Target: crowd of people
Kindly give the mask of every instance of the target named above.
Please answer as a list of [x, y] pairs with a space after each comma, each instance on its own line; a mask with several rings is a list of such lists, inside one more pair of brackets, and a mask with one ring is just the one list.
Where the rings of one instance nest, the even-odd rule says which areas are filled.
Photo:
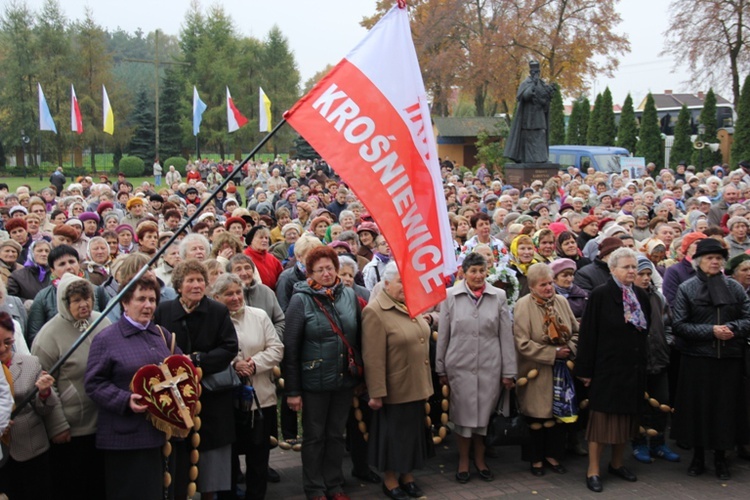
[[[490, 460], [498, 443], [486, 440], [495, 414], [515, 400], [529, 432], [519, 454], [533, 475], [566, 474], [565, 454], [588, 455], [587, 488], [603, 492], [602, 454], [611, 445], [608, 475], [633, 482], [638, 476], [623, 463], [627, 453], [641, 463], [685, 460], [687, 475], [698, 476], [706, 471], [706, 449], [713, 452], [713, 473], [722, 480], [730, 479], [732, 457], [749, 458], [750, 352], [750, 162], [698, 171], [686, 164], [656, 172], [652, 165], [640, 178], [570, 168], [547, 180], [513, 187], [483, 165], [474, 172], [444, 159], [440, 168], [458, 267], [445, 281], [448, 298], [427, 312], [411, 317], [396, 261], [372, 214], [325, 162], [277, 159], [270, 163], [248, 162], [242, 168], [231, 162], [188, 164], [185, 178], [171, 165], [154, 167], [155, 182], [133, 186], [124, 175], [67, 179], [59, 168], [43, 190], [0, 184], [0, 350], [5, 376], [0, 378], [0, 424], [4, 428], [0, 488], [10, 499], [46, 499], [53, 495], [68, 498], [163, 498], [187, 498], [192, 480], [203, 498], [266, 498], [269, 484], [281, 479], [268, 463], [272, 446], [301, 451], [302, 487], [307, 498], [346, 500], [344, 458], [348, 449], [355, 479], [380, 486], [384, 495], [398, 500], [425, 495], [414, 475], [434, 454], [434, 443], [445, 436], [440, 413], [444, 397], [449, 401], [448, 432], [457, 449], [456, 482], [494, 481]], [[175, 354], [186, 355], [204, 376], [197, 437], [170, 439], [146, 419], [147, 404], [130, 387], [136, 370]], [[94, 320], [99, 325], [55, 373], [49, 373]], [[36, 390], [36, 395], [8, 425], [11, 407]], [[144, 275], [141, 270], [176, 233], [176, 240]], [[185, 221], [201, 209], [191, 226], [181, 231]], [[226, 175], [235, 179], [217, 192]]]

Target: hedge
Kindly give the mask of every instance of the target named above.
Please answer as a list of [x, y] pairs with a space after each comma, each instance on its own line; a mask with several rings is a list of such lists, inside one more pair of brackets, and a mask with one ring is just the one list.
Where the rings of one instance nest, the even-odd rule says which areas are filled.
[[139, 177], [143, 176], [144, 170], [144, 162], [140, 158], [132, 156], [124, 156], [120, 161], [118, 171], [124, 173], [128, 177]]
[[176, 170], [180, 172], [181, 175], [186, 176], [186, 170], [187, 160], [182, 157], [171, 157], [162, 162], [163, 174], [164, 176], [169, 170], [169, 165], [174, 166]]

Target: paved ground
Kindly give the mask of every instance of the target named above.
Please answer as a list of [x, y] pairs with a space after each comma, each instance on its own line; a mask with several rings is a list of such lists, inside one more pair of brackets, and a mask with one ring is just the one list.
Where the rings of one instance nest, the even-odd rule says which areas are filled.
[[[586, 457], [569, 457], [564, 463], [568, 469], [567, 475], [558, 475], [547, 470], [545, 477], [537, 478], [530, 474], [527, 463], [521, 461], [519, 448], [498, 448], [499, 458], [488, 458], [488, 464], [496, 474], [496, 480], [487, 484], [474, 475], [468, 484], [460, 485], [454, 479], [457, 463], [457, 454], [454, 442], [450, 437], [437, 449], [437, 456], [430, 460], [426, 469], [416, 473], [416, 479], [429, 499], [457, 499], [462, 500], [500, 498], [559, 499], [593, 498], [602, 499], [620, 498], [659, 499], [671, 498], [680, 499], [750, 498], [750, 462], [737, 459], [729, 460], [733, 478], [724, 482], [717, 480], [713, 473], [711, 453], [707, 453], [707, 473], [698, 478], [687, 477], [686, 471], [690, 458], [689, 452], [683, 452], [683, 461], [676, 464], [658, 461], [650, 465], [640, 464], [629, 456], [625, 464], [640, 478], [634, 484], [604, 474], [604, 493], [596, 494], [588, 490], [585, 485]], [[282, 476], [281, 484], [269, 484], [267, 499], [305, 499], [301, 484], [301, 462], [299, 453], [274, 449], [271, 454], [271, 464]], [[347, 457], [344, 466], [347, 482], [347, 492], [355, 499], [385, 498], [379, 485], [363, 484], [350, 476], [351, 463]]]

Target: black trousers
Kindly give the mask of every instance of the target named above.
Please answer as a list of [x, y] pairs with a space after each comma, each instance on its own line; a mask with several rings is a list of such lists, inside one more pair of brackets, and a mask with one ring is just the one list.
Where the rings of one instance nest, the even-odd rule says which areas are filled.
[[131, 450], [104, 450], [105, 460], [106, 500], [131, 500], [136, 498], [149, 499], [163, 499], [164, 459], [161, 447], [147, 449]]
[[7, 462], [0, 470], [0, 491], [6, 494], [11, 500], [46, 500], [51, 498], [51, 476], [49, 455], [48, 451], [24, 462], [19, 462], [10, 457]]
[[[349, 412], [346, 429], [347, 439], [347, 444], [353, 465], [353, 472], [359, 475], [364, 475], [369, 472], [368, 459], [368, 443], [364, 440], [364, 436], [358, 427], [358, 423], [354, 415], [354, 408], [352, 407]], [[367, 404], [369, 400], [364, 397], [359, 397], [359, 407], [363, 415], [362, 421], [366, 424], [369, 430], [372, 415], [372, 411]]]
[[245, 455], [246, 467], [246, 487], [245, 500], [262, 500], [266, 497], [268, 471], [270, 451], [270, 438], [272, 431], [277, 426], [277, 406], [273, 405], [253, 414], [247, 414], [235, 411], [236, 442], [232, 444], [232, 484], [236, 486], [240, 470], [239, 455]]
[[[543, 461], [545, 457], [549, 457], [559, 461], [563, 458], [565, 443], [565, 438], [568, 425], [559, 423], [549, 428], [542, 427], [540, 430], [530, 430], [530, 440], [528, 445], [522, 447], [522, 460], [534, 463]], [[549, 419], [541, 419], [530, 417], [524, 417], [529, 424], [536, 423], [543, 423]]]
[[73, 437], [69, 443], [51, 445], [50, 454], [51, 473], [55, 491], [55, 497], [64, 499], [81, 498], [105, 498], [105, 478], [104, 456], [103, 452], [95, 448], [95, 433], [85, 436]]
[[[280, 407], [281, 417], [280, 419], [281, 423], [282, 440], [288, 440], [297, 439], [298, 435], [298, 412], [290, 410], [286, 402], [286, 395], [282, 391], [280, 395], [281, 403]], [[278, 433], [276, 430], [273, 435], [278, 438]]]

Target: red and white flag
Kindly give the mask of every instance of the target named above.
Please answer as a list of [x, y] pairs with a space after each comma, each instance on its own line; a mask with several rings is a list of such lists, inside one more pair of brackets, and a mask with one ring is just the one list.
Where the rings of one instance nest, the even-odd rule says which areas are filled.
[[427, 99], [413, 43], [406, 9], [397, 5], [390, 10], [343, 60], [285, 114], [286, 119], [335, 170], [357, 195], [372, 215], [389, 244], [404, 283], [406, 304], [413, 318], [446, 297], [443, 277], [455, 273], [456, 263]]
[[230, 133], [236, 131], [247, 123], [248, 119], [243, 115], [241, 113], [235, 105], [232, 98], [228, 87], [226, 87], [227, 101], [227, 109], [228, 131]]
[[71, 130], [79, 135], [83, 133], [82, 117], [78, 101], [75, 92], [73, 85], [71, 85]]

